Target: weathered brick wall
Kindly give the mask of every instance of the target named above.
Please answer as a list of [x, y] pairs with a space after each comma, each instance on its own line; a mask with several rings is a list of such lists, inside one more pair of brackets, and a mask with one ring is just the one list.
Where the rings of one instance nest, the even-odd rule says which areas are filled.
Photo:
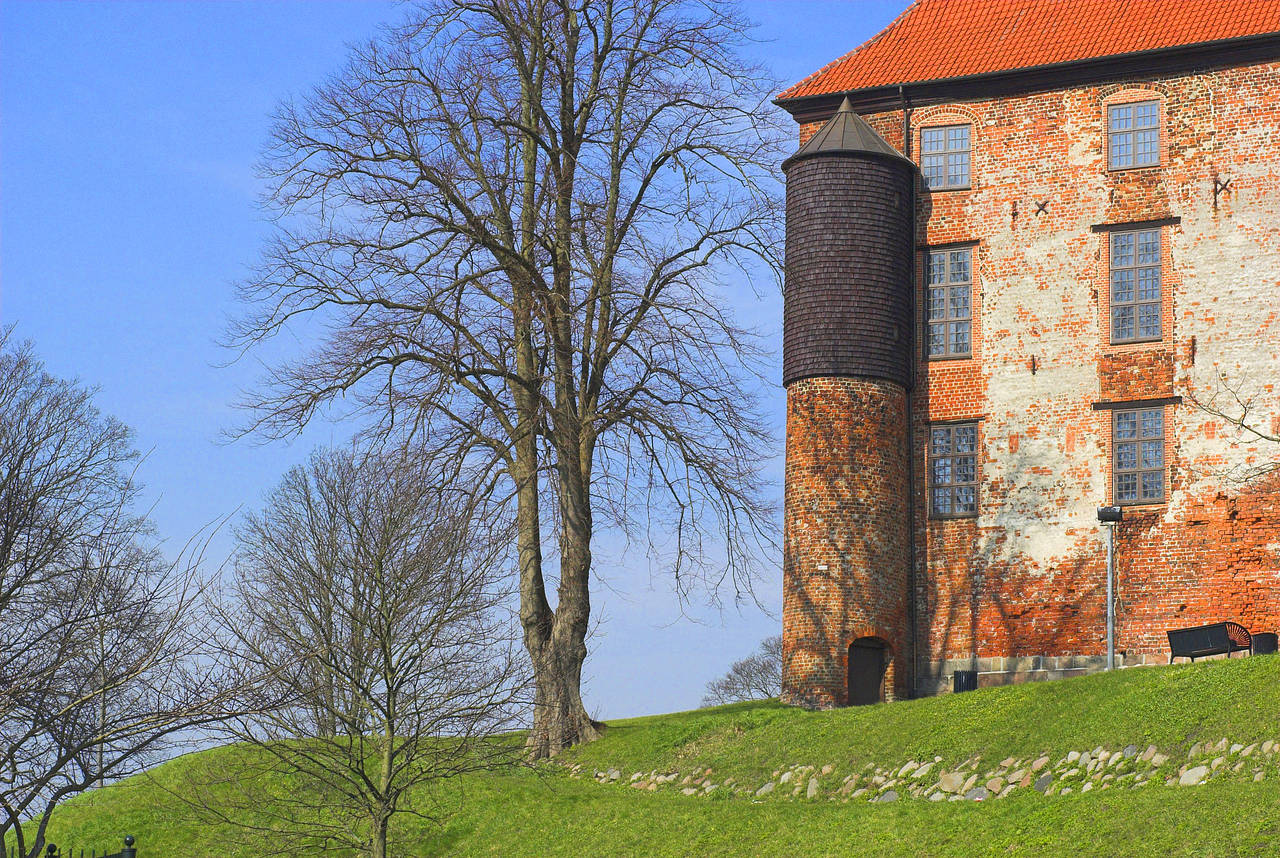
[[[1280, 407], [1280, 64], [1270, 63], [1209, 72], [1122, 81], [914, 110], [910, 117], [915, 155], [921, 126], [967, 122], [972, 124], [972, 188], [919, 195], [918, 241], [925, 245], [975, 241], [973, 359], [922, 362], [915, 383], [911, 450], [915, 459], [917, 664], [926, 689], [956, 660], [1098, 655], [1104, 648], [1104, 540], [1094, 509], [1111, 501], [1111, 411], [1093, 406], [1135, 399], [1181, 399], [1165, 407], [1166, 503], [1127, 508], [1118, 536], [1118, 649], [1138, 658], [1167, 653], [1166, 628], [1237, 618], [1255, 631], [1280, 629], [1280, 485], [1242, 486], [1230, 475], [1280, 456], [1280, 445], [1262, 443], [1191, 404], [1216, 393], [1226, 406], [1221, 379], [1247, 393], [1264, 429], [1276, 430]], [[1109, 335], [1108, 232], [1093, 227], [1148, 221], [1161, 222], [1162, 336], [1157, 342], [1111, 345]], [[925, 443], [930, 422], [958, 419], [979, 421], [980, 511], [975, 519], [932, 520], [925, 515]], [[1153, 99], [1161, 103], [1161, 166], [1108, 171], [1104, 136], [1107, 104]], [[902, 114], [893, 112], [866, 117], [891, 144], [902, 144]], [[796, 390], [789, 395], [788, 480], [792, 478], [793, 432]], [[801, 564], [808, 546], [789, 537], [786, 563]], [[785, 606], [784, 628], [795, 619], [795, 596]], [[1215, 196], [1215, 180], [1231, 185]]]
[[848, 647], [857, 638], [876, 637], [888, 644], [889, 665], [885, 685], [887, 698], [908, 696], [910, 675], [908, 559], [909, 555], [908, 500], [907, 403], [904, 389], [893, 382], [861, 378], [813, 378], [793, 382], [787, 389], [786, 505], [784, 530], [783, 645], [784, 655], [783, 700], [812, 707], [846, 704]]

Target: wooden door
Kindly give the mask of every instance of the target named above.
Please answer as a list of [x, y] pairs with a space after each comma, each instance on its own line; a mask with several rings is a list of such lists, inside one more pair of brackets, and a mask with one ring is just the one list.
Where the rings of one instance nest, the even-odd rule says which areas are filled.
[[878, 703], [884, 701], [884, 678], [886, 667], [886, 652], [884, 642], [874, 638], [863, 638], [855, 641], [849, 648], [848, 669], [848, 704], [852, 706]]

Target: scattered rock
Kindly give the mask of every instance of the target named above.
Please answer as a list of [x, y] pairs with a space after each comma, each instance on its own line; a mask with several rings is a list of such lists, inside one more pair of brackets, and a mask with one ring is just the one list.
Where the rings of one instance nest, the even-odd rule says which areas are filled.
[[[821, 775], [826, 776], [830, 774], [834, 771], [834, 764], [825, 764], [821, 770]], [[708, 774], [710, 771], [708, 769]]]
[[1257, 749], [1257, 743], [1253, 743], [1245, 747], [1241, 752], [1241, 754], [1246, 757], [1250, 757], [1254, 754]]
[[1168, 760], [1167, 755], [1157, 753], [1151, 758], [1151, 762], [1154, 767], [1158, 768], [1164, 765]]
[[694, 787], [686, 787], [681, 790], [683, 795], [689, 796], [694, 795], [698, 793], [698, 789]]
[[1034, 783], [1034, 789], [1041, 793], [1045, 793], [1053, 782], [1053, 778], [1052, 774], [1046, 772], [1039, 777]]
[[715, 790], [718, 789], [718, 785], [713, 783], [709, 783], [705, 786], [703, 791], [704, 795], [709, 794]]
[[1220, 767], [1225, 763], [1225, 758], [1221, 756], [1214, 758], [1211, 764], [1211, 769], [1216, 770]]
[[967, 793], [973, 788], [977, 781], [978, 777], [976, 773], [971, 775], [964, 783], [960, 791]]
[[922, 778], [931, 770], [934, 765], [934, 762], [928, 762], [916, 769], [911, 776], [914, 781]]
[[898, 801], [899, 796], [896, 790], [889, 790], [882, 793], [875, 799], [876, 802], [883, 803]]
[[766, 783], [755, 792], [755, 797], [762, 797], [772, 792], [776, 788], [776, 784], [771, 781]]
[[1151, 761], [1153, 757], [1157, 754], [1158, 750], [1154, 744], [1148, 746], [1141, 756], [1141, 760], [1145, 762]]
[[1022, 788], [1026, 788], [1032, 784], [1032, 774], [1028, 773], [1018, 782], [1018, 786]]
[[793, 771], [785, 771], [779, 779], [779, 783], [784, 784], [789, 783], [792, 779], [794, 775]]
[[[1123, 759], [1127, 758], [1123, 751], [1116, 751], [1108, 759], [1106, 765], [1109, 768], [1114, 766]], [[1128, 746], [1134, 749], [1134, 753], [1136, 753], [1136, 746]], [[1134, 754], [1130, 754], [1126, 756], [1131, 756]]]
[[1265, 772], [1259, 771], [1254, 775], [1253, 780], [1255, 782], [1259, 782], [1263, 781], [1265, 777]]
[[976, 787], [965, 792], [964, 799], [972, 801], [981, 801], [989, 798], [990, 794], [988, 790], [984, 787]]
[[961, 772], [951, 772], [942, 774], [937, 786], [943, 791], [949, 793], [955, 793], [960, 792], [965, 779]]
[[1004, 760], [1000, 763], [1000, 767], [1007, 769], [1014, 765], [1017, 761], [1014, 757], [1009, 757]]
[[1138, 754], [1138, 750], [1137, 746], [1133, 744], [1129, 744], [1124, 747], [1120, 753], [1124, 759], [1130, 759]]
[[1081, 754], [1075, 750], [1069, 752], [1066, 758], [1066, 763], [1069, 765], [1074, 763], [1081, 758]]
[[928, 795], [927, 799], [932, 802], [937, 802], [945, 800], [947, 798], [947, 794], [941, 791], [937, 791]]
[[1243, 744], [1239, 743], [1234, 743], [1230, 745], [1228, 753], [1231, 755], [1239, 754], [1244, 748]]
[[1046, 766], [1050, 761], [1049, 756], [1042, 756], [1036, 759], [1032, 765], [1032, 772], [1038, 772]]
[[1003, 790], [1005, 783], [1002, 777], [996, 777], [986, 780], [985, 787], [989, 792], [993, 794], [1001, 792]]
[[1263, 753], [1267, 754], [1271, 754], [1276, 747], [1276, 743], [1272, 740], [1267, 740], [1262, 744], [1262, 749]]
[[1188, 754], [1188, 758], [1193, 758], [1197, 756], [1201, 753], [1202, 749], [1202, 744], [1197, 742], [1189, 749]]
[[1086, 782], [1083, 786], [1081, 790], [1083, 792], [1087, 792], [1093, 789], [1095, 784], [1092, 782]]
[[997, 795], [997, 798], [1003, 798], [1010, 794], [1016, 787], [1016, 784], [1010, 783]]
[[905, 776], [920, 766], [916, 761], [909, 761], [898, 770], [896, 774], [900, 778]]
[[815, 777], [811, 777], [807, 785], [806, 796], [808, 799], [812, 799], [817, 795], [819, 788], [819, 780]]
[[1180, 786], [1189, 786], [1198, 785], [1204, 782], [1209, 772], [1208, 767], [1201, 765], [1192, 768], [1185, 772], [1180, 778], [1178, 782]]

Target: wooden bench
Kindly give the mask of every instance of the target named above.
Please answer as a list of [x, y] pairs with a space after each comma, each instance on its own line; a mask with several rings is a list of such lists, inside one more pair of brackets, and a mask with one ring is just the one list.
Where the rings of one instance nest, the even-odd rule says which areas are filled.
[[1196, 657], [1218, 654], [1230, 655], [1237, 651], [1251, 651], [1252, 637], [1249, 631], [1236, 622], [1221, 622], [1197, 627], [1168, 630], [1167, 635], [1171, 651], [1170, 664], [1178, 656], [1188, 657], [1193, 663]]

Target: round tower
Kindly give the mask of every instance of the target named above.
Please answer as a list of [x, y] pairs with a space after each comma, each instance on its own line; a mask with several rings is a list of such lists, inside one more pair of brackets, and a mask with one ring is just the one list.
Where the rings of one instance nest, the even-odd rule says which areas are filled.
[[907, 695], [912, 644], [908, 614], [910, 549], [908, 392], [912, 370], [912, 320], [913, 188], [916, 168], [855, 113], [846, 98], [834, 116], [783, 166], [786, 177], [786, 233], [783, 381], [787, 395], [784, 544], [783, 700], [813, 708], [877, 702]]

